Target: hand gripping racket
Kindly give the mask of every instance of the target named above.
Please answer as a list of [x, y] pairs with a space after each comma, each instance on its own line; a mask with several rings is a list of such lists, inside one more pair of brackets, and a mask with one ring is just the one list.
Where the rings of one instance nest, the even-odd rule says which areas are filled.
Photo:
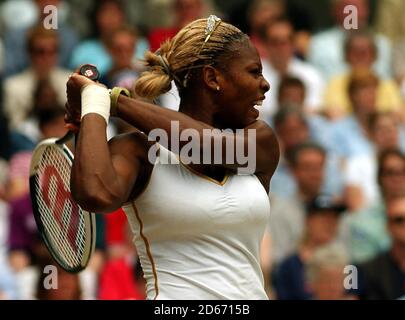
[[[64, 137], [47, 139], [38, 144], [33, 153], [30, 168], [30, 192], [35, 220], [39, 231], [50, 253], [56, 262], [67, 272], [76, 273], [84, 269], [88, 263], [95, 246], [96, 227], [94, 214], [81, 209], [77, 203], [72, 199], [70, 191], [70, 179], [72, 163], [74, 158], [72, 153], [65, 144], [67, 142], [74, 138], [74, 133], [70, 130]], [[79, 70], [81, 74], [93, 80], [97, 80], [99, 76], [98, 70], [93, 65], [85, 65]]]

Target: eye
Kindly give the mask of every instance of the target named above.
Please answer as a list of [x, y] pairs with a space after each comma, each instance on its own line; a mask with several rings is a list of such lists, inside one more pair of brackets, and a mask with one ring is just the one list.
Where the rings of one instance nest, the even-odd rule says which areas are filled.
[[251, 69], [250, 70], [249, 72], [254, 75], [257, 76], [261, 76], [262, 74], [262, 70], [260, 68], [256, 67]]

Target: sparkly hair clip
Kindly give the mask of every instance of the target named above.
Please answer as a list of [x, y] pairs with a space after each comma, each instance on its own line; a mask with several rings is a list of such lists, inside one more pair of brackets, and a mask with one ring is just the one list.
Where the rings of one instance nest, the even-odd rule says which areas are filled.
[[206, 39], [205, 39], [204, 43], [208, 42], [209, 39], [215, 30], [219, 25], [222, 21], [221, 19], [214, 15], [210, 15], [208, 19], [207, 20], [207, 26], [205, 30]]
[[[206, 37], [197, 55], [198, 57], [202, 51], [212, 35], [216, 29], [220, 24], [222, 21], [221, 19], [214, 15], [210, 15], [207, 19], [207, 25], [205, 29], [205, 33]], [[190, 68], [184, 78], [183, 83], [183, 87], [187, 87], [188, 79], [189, 81], [190, 72], [192, 68]]]

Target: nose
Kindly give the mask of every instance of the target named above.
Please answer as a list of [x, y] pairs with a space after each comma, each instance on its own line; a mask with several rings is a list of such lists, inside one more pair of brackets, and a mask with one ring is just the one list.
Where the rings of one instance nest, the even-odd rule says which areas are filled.
[[261, 88], [264, 92], [265, 93], [270, 90], [270, 85], [268, 81], [263, 77], [261, 84]]

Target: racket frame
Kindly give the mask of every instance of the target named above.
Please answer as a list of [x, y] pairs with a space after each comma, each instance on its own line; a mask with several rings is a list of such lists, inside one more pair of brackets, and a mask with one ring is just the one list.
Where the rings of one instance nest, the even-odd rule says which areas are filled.
[[37, 188], [36, 174], [38, 166], [46, 149], [49, 147], [57, 149], [58, 151], [68, 162], [72, 166], [74, 157], [71, 151], [65, 144], [68, 141], [74, 138], [74, 133], [70, 131], [60, 138], [50, 138], [40, 142], [34, 150], [30, 166], [30, 174], [29, 183], [34, 216], [39, 232], [44, 242], [52, 256], [62, 269], [71, 273], [77, 273], [85, 269], [95, 248], [96, 232], [95, 214], [79, 208], [82, 212], [84, 220], [84, 230], [86, 230], [85, 244], [82, 258], [79, 266], [73, 267], [68, 266], [63, 260], [58, 252], [54, 247], [50, 240], [48, 240], [48, 235], [40, 216], [39, 206], [36, 200], [38, 191]]

